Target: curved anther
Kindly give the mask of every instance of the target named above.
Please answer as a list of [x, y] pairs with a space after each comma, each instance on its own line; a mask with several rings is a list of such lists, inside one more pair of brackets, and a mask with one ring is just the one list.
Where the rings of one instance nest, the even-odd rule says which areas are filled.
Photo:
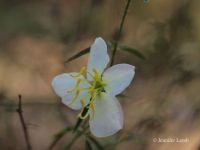
[[[90, 72], [87, 73], [92, 77], [92, 80], [80, 78], [77, 78], [77, 79], [76, 83], [74, 87], [68, 91], [66, 92], [71, 93], [76, 92], [74, 96], [70, 101], [68, 105], [70, 105], [75, 102], [75, 101], [79, 96], [81, 91], [86, 91], [88, 96], [90, 97], [90, 102], [85, 105], [84, 99], [86, 98], [80, 100], [81, 106], [82, 106], [81, 109], [80, 114], [79, 112], [78, 117], [81, 119], [85, 119], [88, 117], [89, 113], [90, 110], [91, 112], [90, 120], [94, 120], [95, 114], [94, 102], [96, 98], [102, 91], [106, 85], [106, 84], [102, 79], [101, 74], [99, 74], [96, 68], [92, 68], [92, 73]], [[80, 72], [74, 75], [70, 75], [75, 78], [78, 77], [84, 73], [86, 69], [86, 67], [83, 67], [80, 71]], [[89, 87], [79, 87], [79, 86], [82, 81], [87, 82], [89, 83]], [[87, 109], [87, 112], [84, 112], [85, 109]]]
[[78, 116], [81, 117], [84, 110], [84, 105], [85, 107], [84, 100], [82, 98], [80, 101], [82, 107], [80, 113], [79, 112]]
[[97, 72], [96, 68], [92, 68], [92, 72], [93, 71], [95, 75], [99, 75], [98, 70]]
[[94, 120], [95, 113], [94, 104], [92, 102], [91, 107], [92, 112], [91, 121]]
[[82, 79], [80, 78], [78, 79], [77, 80], [77, 81], [74, 87], [68, 91], [66, 92], [70, 93], [74, 92], [77, 88], [78, 89], [80, 82], [81, 84]]
[[80, 92], [79, 88], [76, 92], [76, 93], [73, 98], [72, 98], [68, 104], [69, 105], [70, 105], [75, 102], [75, 101], [78, 97], [80, 93]]
[[86, 70], [86, 67], [85, 66], [81, 68], [80, 72], [79, 72], [75, 75], [71, 75], [71, 77], [78, 77], [82, 75]]
[[82, 107], [81, 111], [78, 115], [78, 117], [81, 119], [86, 119], [89, 114], [89, 109], [86, 113], [86, 115], [85, 113], [83, 117], [82, 115], [85, 108], [85, 105], [83, 100], [82, 99], [80, 100]]

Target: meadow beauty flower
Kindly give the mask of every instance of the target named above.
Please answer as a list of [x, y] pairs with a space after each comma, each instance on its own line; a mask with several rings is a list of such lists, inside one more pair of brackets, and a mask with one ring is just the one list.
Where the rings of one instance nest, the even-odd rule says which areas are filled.
[[[104, 137], [109, 136], [114, 134], [118, 131], [123, 128], [123, 113], [120, 105], [115, 96], [119, 94], [127, 88], [131, 82], [134, 76], [135, 72], [135, 67], [131, 65], [127, 64], [121, 64], [115, 65], [105, 70], [106, 67], [109, 62], [109, 57], [107, 51], [107, 47], [105, 41], [101, 38], [96, 38], [95, 42], [91, 46], [87, 68], [83, 67], [78, 73], [74, 72], [70, 73], [64, 73], [56, 76], [52, 81], [52, 85], [57, 95], [61, 98], [63, 103], [73, 109], [77, 110], [81, 110], [78, 116], [82, 119], [86, 119], [89, 115], [89, 123], [91, 132], [94, 136], [99, 137]], [[83, 115], [84, 108], [88, 108], [88, 112]], [[86, 72], [86, 78], [82, 75]]]

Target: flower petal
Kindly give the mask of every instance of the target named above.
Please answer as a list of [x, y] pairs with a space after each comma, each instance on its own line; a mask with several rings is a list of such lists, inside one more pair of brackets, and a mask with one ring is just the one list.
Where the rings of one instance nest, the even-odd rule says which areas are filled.
[[[92, 75], [92, 68], [95, 68], [98, 72], [99, 74], [103, 74], [102, 73], [106, 67], [109, 61], [109, 56], [107, 52], [107, 46], [105, 42], [102, 38], [98, 37], [100, 38], [96, 38], [94, 43], [93, 43], [91, 47], [90, 52], [89, 58], [87, 66], [87, 71], [91, 73]], [[90, 77], [87, 73], [87, 77], [90, 78]]]
[[[68, 105], [69, 103], [73, 98], [76, 94], [76, 90], [73, 92], [69, 93], [66, 91], [69, 91], [75, 86], [77, 82], [77, 78], [72, 77], [71, 75], [73, 75], [77, 73], [72, 73], [66, 74], [68, 73], [62, 73], [64, 74], [57, 75], [52, 81], [52, 86], [55, 91], [55, 92], [58, 96], [62, 98], [62, 102], [66, 105], [67, 105], [71, 108], [76, 110], [81, 109], [81, 106], [80, 99], [84, 99], [85, 103], [87, 104], [89, 101], [89, 97], [87, 97], [87, 95], [86, 91], [81, 91], [79, 95], [76, 100], [72, 104]], [[88, 87], [88, 86], [87, 82], [80, 82], [79, 87], [82, 88]], [[78, 78], [84, 79], [83, 75]]]
[[132, 80], [134, 76], [135, 72], [135, 67], [131, 65], [127, 64], [119, 64], [111, 67], [106, 70], [103, 75], [103, 80], [107, 83], [107, 87], [106, 85], [105, 90], [112, 94], [113, 96], [117, 95], [123, 91], [128, 87]]
[[90, 119], [89, 123], [90, 125], [90, 129], [93, 135], [97, 137], [104, 137], [109, 136], [114, 134], [121, 129], [122, 129], [123, 125], [123, 113], [120, 105], [117, 99], [105, 93], [103, 93], [95, 99], [94, 104], [94, 110], [95, 110], [94, 114], [94, 118], [92, 120], [92, 110], [90, 110]]

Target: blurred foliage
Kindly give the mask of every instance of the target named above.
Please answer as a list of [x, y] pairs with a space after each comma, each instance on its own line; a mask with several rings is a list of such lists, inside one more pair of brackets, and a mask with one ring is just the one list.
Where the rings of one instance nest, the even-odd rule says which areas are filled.
[[[3, 31], [5, 33], [19, 34], [27, 33], [32, 34], [36, 33], [43, 34], [47, 34], [49, 31], [48, 27], [43, 23], [42, 24], [41, 12], [37, 9], [39, 9], [36, 4], [34, 7], [34, 4], [28, 7], [25, 4], [23, 5], [16, 6], [13, 8], [12, 9], [3, 7], [0, 12], [0, 25], [1, 31]], [[33, 15], [33, 12], [37, 12], [35, 13]]]

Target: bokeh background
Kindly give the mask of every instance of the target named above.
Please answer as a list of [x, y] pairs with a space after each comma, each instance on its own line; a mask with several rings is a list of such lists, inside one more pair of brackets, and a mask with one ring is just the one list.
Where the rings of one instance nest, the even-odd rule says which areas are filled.
[[[64, 63], [69, 57], [83, 49], [89, 47], [96, 37], [100, 36], [109, 41], [112, 40], [118, 28], [125, 4], [125, 0], [24, 0], [0, 0], [0, 150], [22, 150], [26, 148], [23, 133], [17, 112], [18, 94], [22, 94], [23, 107], [25, 120], [27, 124], [31, 142], [33, 149], [38, 150], [43, 150], [47, 148], [55, 134], [66, 126], [73, 125], [76, 121], [77, 112], [71, 110], [62, 104], [51, 88], [51, 81], [54, 76], [60, 73], [65, 72], [78, 71], [81, 67], [87, 63], [88, 54], [66, 64]], [[200, 0], [151, 0], [146, 3], [142, 0], [132, 0], [125, 23], [122, 37], [119, 43], [135, 48], [145, 56], [145, 60], [141, 59], [134, 55], [124, 52], [117, 52], [116, 63], [128, 63], [136, 66], [136, 74], [133, 82], [129, 88], [124, 92], [124, 96], [119, 98], [124, 111], [124, 119], [125, 121], [124, 132], [134, 134], [136, 137], [107, 149], [125, 150], [123, 149], [146, 150], [200, 150], [200, 144], [200, 43]], [[155, 143], [151, 140], [156, 137], [165, 138], [188, 138], [190, 142], [184, 143]], [[69, 134], [62, 139], [54, 149], [61, 149], [73, 137]], [[73, 147], [74, 150], [84, 149], [84, 139], [80, 139]], [[101, 142], [108, 143], [111, 138], [105, 139], [101, 139]]]

